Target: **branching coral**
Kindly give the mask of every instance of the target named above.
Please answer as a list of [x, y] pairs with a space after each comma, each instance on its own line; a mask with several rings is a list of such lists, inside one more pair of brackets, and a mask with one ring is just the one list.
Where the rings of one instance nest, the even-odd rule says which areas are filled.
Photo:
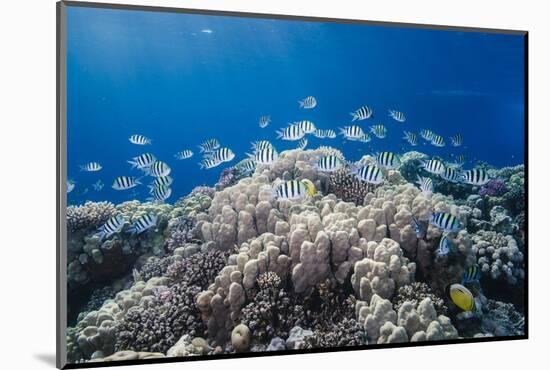
[[334, 172], [330, 175], [329, 186], [329, 192], [333, 193], [339, 198], [347, 202], [352, 202], [362, 206], [365, 196], [375, 188], [375, 186], [362, 181], [357, 178], [357, 176], [350, 174], [349, 169], [345, 168]]
[[199, 231], [196, 227], [197, 223], [195, 218], [187, 216], [181, 216], [174, 219], [169, 222], [168, 229], [169, 236], [166, 238], [165, 247], [168, 252], [172, 253], [176, 248], [183, 247], [190, 242], [196, 241], [199, 236]]
[[165, 275], [173, 281], [184, 281], [191, 285], [201, 286], [204, 289], [212, 282], [216, 276], [225, 265], [227, 258], [227, 253], [219, 251], [211, 251], [209, 252], [200, 252], [183, 259], [173, 262], [167, 269]]
[[523, 261], [524, 256], [520, 250], [515, 239], [510, 235], [505, 235], [491, 231], [479, 231], [473, 236], [474, 250], [478, 257], [478, 263], [481, 268], [482, 273], [489, 275], [493, 279], [505, 279], [508, 283], [513, 284], [524, 278]]
[[393, 306], [395, 311], [399, 311], [399, 308], [406, 302], [410, 302], [416, 308], [420, 302], [426, 298], [430, 298], [438, 315], [447, 315], [448, 309], [443, 299], [437, 296], [427, 284], [423, 282], [413, 282], [413, 283], [400, 287], [397, 291], [397, 293], [392, 300]]

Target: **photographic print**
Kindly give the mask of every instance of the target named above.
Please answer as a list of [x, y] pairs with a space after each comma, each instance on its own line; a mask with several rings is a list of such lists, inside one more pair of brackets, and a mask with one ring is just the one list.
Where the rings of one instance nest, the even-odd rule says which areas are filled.
[[452, 28], [385, 23], [77, 3], [61, 3], [60, 72], [62, 180], [61, 292], [62, 362], [68, 367], [87, 367], [121, 361], [117, 364], [374, 348], [526, 338], [527, 225], [526, 220], [526, 32]]

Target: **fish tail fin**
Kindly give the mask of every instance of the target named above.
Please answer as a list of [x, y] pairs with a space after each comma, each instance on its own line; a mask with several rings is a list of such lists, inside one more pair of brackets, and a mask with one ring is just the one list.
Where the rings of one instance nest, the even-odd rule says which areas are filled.
[[298, 101], [300, 108], [304, 108], [305, 104], [305, 100], [298, 100]]
[[136, 168], [138, 166], [137, 161], [133, 160], [130, 160], [126, 162], [129, 163], [132, 167], [132, 169]]
[[283, 138], [284, 134], [284, 130], [280, 129], [282, 130], [278, 130], [276, 131], [277, 135], [277, 139], [279, 139]]
[[356, 121], [359, 117], [357, 113], [353, 112], [350, 112], [350, 114], [352, 117], [352, 122]]

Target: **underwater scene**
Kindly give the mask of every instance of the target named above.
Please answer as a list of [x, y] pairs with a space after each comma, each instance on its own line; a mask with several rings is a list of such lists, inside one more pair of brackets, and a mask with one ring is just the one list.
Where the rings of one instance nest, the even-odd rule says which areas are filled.
[[67, 13], [67, 321], [67, 362], [76, 363], [316, 349], [362, 346], [370, 348], [389, 343], [431, 342], [525, 335], [525, 266], [526, 262], [524, 52], [523, 35], [379, 25], [178, 13], [68, 6]]

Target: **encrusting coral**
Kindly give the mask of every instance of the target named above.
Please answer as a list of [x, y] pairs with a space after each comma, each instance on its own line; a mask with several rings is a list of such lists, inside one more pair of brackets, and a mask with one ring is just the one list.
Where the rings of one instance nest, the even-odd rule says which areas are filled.
[[[77, 226], [69, 267], [71, 279], [82, 285], [94, 278], [87, 264], [101, 265], [109, 249], [120, 251], [123, 276], [132, 276], [131, 285], [81, 317], [67, 333], [69, 358], [74, 361], [165, 356], [185, 356], [252, 351], [334, 347], [454, 339], [464, 334], [515, 333], [513, 328], [522, 326], [519, 318], [509, 325], [500, 325], [509, 307], [493, 304], [476, 292], [480, 315], [488, 315], [484, 324], [473, 324], [476, 319], [460, 321], [460, 334], [455, 327], [456, 313], [444, 299], [446, 286], [459, 282], [467, 267], [478, 264], [484, 273], [511, 283], [523, 278], [523, 252], [505, 226], [509, 216], [515, 225], [517, 214], [498, 213], [500, 204], [487, 200], [493, 193], [488, 191], [474, 197], [457, 199], [437, 192], [427, 194], [414, 185], [419, 163], [426, 157], [413, 152], [404, 154], [400, 170], [386, 171], [387, 182], [376, 186], [366, 186], [356, 177], [343, 172], [327, 173], [318, 170], [315, 164], [319, 157], [328, 153], [339, 155], [328, 148], [283, 151], [272, 166], [261, 165], [241, 178], [225, 175], [217, 188], [200, 187], [173, 205], [129, 202], [110, 208], [110, 215], [124, 215], [130, 223], [144, 213], [152, 212], [160, 217], [156, 227], [137, 237], [121, 233], [101, 242], [91, 235], [98, 223], [75, 221], [72, 225], [86, 225], [87, 231]], [[274, 185], [291, 179], [311, 181], [319, 192], [298, 201], [274, 198]], [[444, 234], [428, 221], [433, 212], [451, 213], [465, 226], [465, 230], [447, 234], [450, 245], [448, 254], [435, 253]], [[507, 191], [493, 197], [506, 197], [509, 192], [518, 190], [506, 179], [521, 178], [519, 170], [513, 168], [502, 176]], [[428, 224], [425, 235], [416, 235], [413, 218]], [[486, 230], [498, 224], [505, 234]], [[106, 277], [115, 274], [104, 270]], [[460, 195], [458, 187], [453, 194]]]

